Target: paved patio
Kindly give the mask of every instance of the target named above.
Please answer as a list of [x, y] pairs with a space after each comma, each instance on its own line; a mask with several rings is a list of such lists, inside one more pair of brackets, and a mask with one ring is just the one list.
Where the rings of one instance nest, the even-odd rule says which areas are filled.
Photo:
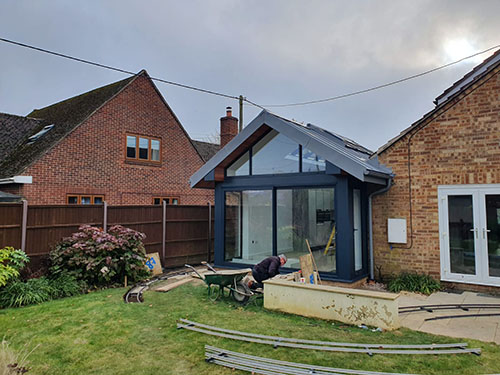
[[[400, 314], [401, 325], [411, 329], [434, 334], [460, 338], [468, 338], [475, 339], [487, 342], [494, 342], [500, 345], [500, 316], [482, 317], [452, 318], [430, 321], [424, 319], [440, 316], [461, 315], [479, 313], [500, 313], [500, 309], [471, 309], [467, 312], [457, 308], [456, 310], [441, 310], [430, 313], [425, 311]], [[500, 304], [500, 297], [488, 296], [484, 294], [471, 292], [453, 293], [438, 292], [428, 296], [410, 293], [402, 294], [399, 298], [399, 306], [427, 305], [432, 304]]]

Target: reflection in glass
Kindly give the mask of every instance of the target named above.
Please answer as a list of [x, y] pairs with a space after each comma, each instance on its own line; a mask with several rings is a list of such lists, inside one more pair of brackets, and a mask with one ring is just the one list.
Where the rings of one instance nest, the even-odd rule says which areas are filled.
[[127, 136], [127, 157], [130, 158], [135, 158], [136, 156], [136, 137], [134, 136]]
[[257, 264], [263, 259], [272, 255], [272, 190], [252, 190], [254, 191], [226, 192], [225, 197], [225, 260], [230, 261], [251, 264]]
[[299, 145], [276, 131], [272, 130], [258, 142], [253, 146], [252, 153], [252, 175], [271, 174], [294, 173], [299, 173]]
[[146, 138], [139, 138], [139, 159], [143, 159], [147, 160], [148, 159], [149, 145], [149, 140]]
[[475, 256], [474, 233], [473, 216], [472, 195], [449, 195], [448, 200], [449, 239], [451, 273], [475, 275]]
[[89, 196], [82, 196], [81, 199], [81, 204], [91, 204], [91, 197]]
[[496, 277], [500, 277], [500, 195], [485, 195], [486, 203], [487, 226], [486, 230], [488, 251], [488, 264], [489, 276]]
[[277, 254], [285, 253], [288, 259], [287, 267], [300, 268], [299, 257], [309, 253], [305, 240], [309, 241], [315, 260], [320, 271], [327, 272], [336, 272], [336, 266], [334, 229], [335, 225], [334, 188], [321, 188], [319, 189], [280, 189], [276, 191], [277, 207]]
[[248, 176], [250, 172], [249, 169], [249, 153], [248, 151], [244, 154], [234, 162], [231, 166], [226, 169], [226, 172], [227, 176]]
[[151, 160], [155, 161], [159, 161], [160, 159], [160, 141], [158, 140], [151, 140]]
[[306, 148], [303, 148], [302, 153], [302, 172], [314, 172], [325, 171], [326, 167], [326, 163], [324, 158], [322, 158], [315, 153], [311, 151]]

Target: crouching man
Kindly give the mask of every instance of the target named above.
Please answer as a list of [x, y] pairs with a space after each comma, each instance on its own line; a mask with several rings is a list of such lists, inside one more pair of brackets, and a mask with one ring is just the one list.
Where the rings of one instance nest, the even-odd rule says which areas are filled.
[[280, 273], [279, 271], [280, 267], [286, 263], [287, 259], [285, 255], [283, 254], [277, 256], [272, 256], [265, 259], [253, 267], [252, 271], [252, 275], [256, 282], [251, 284], [250, 287], [252, 289], [263, 288], [262, 281], [269, 279]]

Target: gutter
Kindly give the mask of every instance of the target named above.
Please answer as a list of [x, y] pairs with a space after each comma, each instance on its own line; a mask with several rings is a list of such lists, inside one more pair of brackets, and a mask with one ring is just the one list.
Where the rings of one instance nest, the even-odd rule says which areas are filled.
[[0, 179], [0, 185], [3, 184], [31, 184], [33, 179], [32, 176], [12, 176], [14, 177], [4, 178]]
[[370, 280], [374, 280], [374, 267], [373, 234], [372, 210], [372, 198], [373, 196], [382, 194], [388, 191], [392, 185], [392, 178], [387, 180], [387, 184], [385, 187], [370, 194], [368, 198], [368, 207], [369, 213], [368, 211], [369, 225], [369, 248], [370, 270]]

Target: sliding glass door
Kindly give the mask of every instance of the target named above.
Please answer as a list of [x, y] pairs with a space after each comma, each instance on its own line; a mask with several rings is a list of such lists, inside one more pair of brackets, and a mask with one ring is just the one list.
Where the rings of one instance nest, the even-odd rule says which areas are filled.
[[469, 282], [490, 285], [500, 285], [500, 185], [462, 185], [460, 186], [444, 186], [438, 188], [439, 204], [441, 263], [441, 272], [443, 280]]

